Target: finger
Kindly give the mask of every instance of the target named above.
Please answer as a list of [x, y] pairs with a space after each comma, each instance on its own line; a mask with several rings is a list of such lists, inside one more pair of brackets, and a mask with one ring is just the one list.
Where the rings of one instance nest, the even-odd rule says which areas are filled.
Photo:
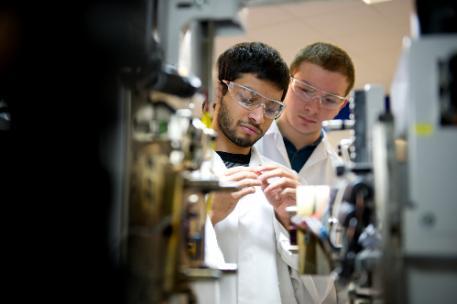
[[286, 200], [284, 201], [283, 201], [279, 208], [282, 210], [286, 210], [285, 209], [290, 206], [294, 206], [296, 205], [295, 201], [290, 200]]
[[243, 188], [248, 187], [262, 186], [262, 182], [257, 179], [243, 179], [241, 180], [236, 182], [236, 183], [238, 186]]
[[282, 189], [274, 188], [265, 188], [267, 189], [263, 190], [264, 194], [268, 197], [266, 198], [272, 199], [276, 202], [278, 202], [280, 198], [280, 193]]
[[270, 172], [278, 170], [284, 173], [284, 174], [297, 175], [297, 173], [293, 170], [289, 168], [279, 164], [266, 164], [268, 165], [264, 165], [257, 167], [257, 171], [264, 173]]
[[259, 178], [262, 180], [268, 180], [277, 177], [287, 178], [295, 180], [298, 182], [298, 175], [294, 172], [289, 171], [282, 168], [278, 168], [270, 171], [262, 171], [261, 175], [259, 175]]
[[262, 190], [266, 188], [266, 186], [267, 188], [269, 184], [267, 180], [264, 180], [258, 179], [261, 183]]
[[275, 189], [279, 189], [284, 190], [282, 189], [290, 188], [295, 189], [299, 184], [297, 181], [286, 178], [282, 178], [278, 179], [273, 183], [268, 184], [268, 186], [264, 188], [264, 191], [267, 192], [271, 191]]
[[234, 172], [229, 175], [225, 175], [224, 179], [232, 181], [237, 181], [245, 179], [258, 179], [258, 175], [255, 172], [251, 171], [242, 171], [238, 172]]
[[260, 172], [260, 177], [264, 178], [275, 177], [283, 177], [281, 176], [285, 175], [285, 171], [282, 168], [276, 167], [278, 168], [273, 168], [266, 170], [261, 170], [257, 171]]
[[266, 171], [270, 171], [279, 168], [283, 168], [283, 166], [282, 165], [270, 163], [271, 164], [265, 164], [257, 167], [257, 170], [262, 172]]
[[247, 187], [235, 192], [232, 192], [231, 194], [233, 198], [238, 200], [246, 195], [254, 193], [256, 191], [255, 187]]
[[236, 166], [238, 167], [233, 167], [226, 170], [224, 173], [226, 176], [230, 176], [241, 172], [251, 172], [258, 175], [257, 173], [258, 171], [256, 168], [252, 167]]
[[280, 195], [281, 198], [285, 200], [288, 199], [288, 200], [293, 202], [294, 204], [296, 201], [296, 189], [294, 188], [286, 188], [281, 191], [279, 195]]

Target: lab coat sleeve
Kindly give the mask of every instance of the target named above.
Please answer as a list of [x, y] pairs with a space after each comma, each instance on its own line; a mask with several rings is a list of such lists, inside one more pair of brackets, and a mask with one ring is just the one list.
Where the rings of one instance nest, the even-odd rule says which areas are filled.
[[[336, 294], [332, 278], [329, 276], [301, 275], [298, 270], [298, 255], [290, 252], [290, 236], [288, 231], [275, 217], [273, 222], [276, 239], [276, 245], [278, 254], [283, 262], [287, 264], [290, 280], [296, 303], [316, 303], [333, 304], [337, 303]], [[290, 287], [285, 289], [285, 290], [288, 295], [291, 291]], [[285, 295], [290, 298], [290, 296]]]
[[217, 269], [221, 269], [225, 264], [223, 253], [218, 244], [216, 234], [213, 225], [208, 215], [205, 224], [205, 259], [204, 257], [205, 264], [209, 267]]
[[289, 250], [291, 245], [290, 242], [290, 236], [288, 230], [280, 223], [276, 217], [274, 217], [273, 223], [276, 240], [276, 247], [279, 255], [284, 262], [291, 267], [296, 270], [298, 270], [298, 258], [297, 254], [294, 254]]

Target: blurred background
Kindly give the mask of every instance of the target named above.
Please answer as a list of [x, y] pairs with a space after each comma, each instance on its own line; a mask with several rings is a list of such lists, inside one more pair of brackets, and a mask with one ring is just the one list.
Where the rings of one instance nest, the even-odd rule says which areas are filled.
[[267, 43], [279, 50], [289, 65], [298, 50], [311, 43], [318, 41], [329, 42], [337, 45], [346, 50], [353, 60], [356, 70], [355, 89], [361, 89], [367, 83], [379, 84], [389, 91], [400, 53], [403, 37], [410, 35], [411, 21], [411, 14], [413, 10], [413, 0], [397, 0], [385, 1], [369, 4], [361, 0], [333, 0], [311, 1], [288, 1], [282, 4], [273, 4], [258, 6], [253, 6], [248, 9], [246, 21], [246, 33], [242, 35], [228, 36], [217, 36], [215, 40], [215, 59], [224, 50], [236, 42], [256, 40]]
[[[204, 265], [204, 241], [202, 229], [206, 214], [205, 194], [217, 190], [229, 190], [212, 175], [200, 171], [216, 135], [199, 120], [201, 103], [211, 92], [214, 61], [221, 52], [235, 43], [248, 40], [263, 41], [278, 49], [289, 64], [298, 49], [316, 41], [331, 42], [345, 49], [353, 59], [356, 69], [354, 124], [350, 126], [350, 139], [343, 147], [346, 154], [341, 190], [348, 194], [341, 224], [359, 221], [358, 227], [341, 227], [349, 238], [340, 249], [330, 248], [334, 263], [343, 270], [337, 277], [345, 287], [361, 287], [353, 292], [354, 299], [370, 299], [371, 303], [433, 303], [437, 298], [446, 303], [455, 302], [457, 286], [457, 233], [454, 216], [457, 211], [455, 196], [457, 136], [457, 5], [455, 0], [390, 0], [368, 5], [368, 0], [94, 0], [55, 2], [1, 1], [0, 6], [0, 201], [2, 253], [0, 267], [4, 282], [3, 302], [25, 303], [39, 300], [48, 303], [193, 303], [224, 304], [230, 301], [219, 293], [224, 276], [235, 276], [234, 269], [213, 269]], [[410, 20], [411, 12], [416, 12], [422, 27], [416, 34]], [[369, 234], [376, 246], [360, 244], [359, 237]], [[402, 49], [404, 36], [412, 36], [406, 48]], [[355, 198], [364, 198], [362, 211]], [[178, 52], [185, 54], [181, 67]]]

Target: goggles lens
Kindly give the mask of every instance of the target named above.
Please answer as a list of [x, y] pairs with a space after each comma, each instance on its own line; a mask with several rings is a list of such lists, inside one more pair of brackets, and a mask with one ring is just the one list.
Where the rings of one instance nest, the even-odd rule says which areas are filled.
[[319, 97], [321, 106], [325, 108], [333, 110], [338, 108], [346, 101], [346, 97], [344, 97], [329, 93], [322, 90], [318, 89], [311, 85], [303, 81], [291, 77], [291, 83], [292, 91], [300, 98], [305, 101], [309, 101], [315, 98]]
[[233, 99], [234, 99], [243, 107], [248, 110], [253, 110], [261, 106], [262, 106], [264, 110], [264, 114], [267, 118], [274, 119], [280, 116], [286, 105], [282, 102], [277, 100], [271, 99], [262, 95], [256, 91], [252, 89], [236, 83], [224, 80], [223, 82], [227, 85], [229, 93]]

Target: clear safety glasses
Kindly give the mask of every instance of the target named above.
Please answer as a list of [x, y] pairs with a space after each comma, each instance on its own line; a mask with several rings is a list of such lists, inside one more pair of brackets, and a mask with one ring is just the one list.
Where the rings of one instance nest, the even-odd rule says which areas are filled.
[[256, 91], [252, 89], [236, 83], [234, 82], [223, 80], [222, 82], [227, 85], [229, 93], [233, 99], [237, 101], [240, 105], [246, 109], [251, 111], [256, 109], [262, 105], [264, 112], [264, 116], [270, 119], [274, 119], [280, 116], [285, 107], [284, 103], [278, 100], [271, 99], [262, 95]]
[[318, 97], [320, 101], [322, 107], [330, 110], [334, 110], [339, 108], [347, 99], [346, 97], [336, 95], [319, 89], [303, 81], [297, 79], [291, 76], [291, 87], [293, 92], [301, 99], [306, 102], [310, 101]]

